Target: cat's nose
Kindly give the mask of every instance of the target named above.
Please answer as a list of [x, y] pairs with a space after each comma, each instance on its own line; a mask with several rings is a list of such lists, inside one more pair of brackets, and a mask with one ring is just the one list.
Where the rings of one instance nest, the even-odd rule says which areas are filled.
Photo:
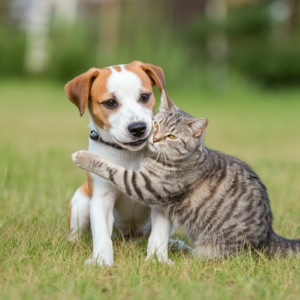
[[159, 139], [158, 139], [153, 136], [153, 143], [155, 143], [159, 141]]

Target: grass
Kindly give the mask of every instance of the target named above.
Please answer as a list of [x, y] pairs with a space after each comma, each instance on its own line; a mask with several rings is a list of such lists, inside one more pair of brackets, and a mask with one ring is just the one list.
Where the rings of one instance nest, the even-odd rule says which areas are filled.
[[[92, 241], [89, 235], [74, 243], [66, 241], [68, 232], [67, 225], [68, 202], [74, 191], [85, 179], [85, 173], [71, 163], [71, 154], [77, 150], [88, 148], [88, 115], [80, 118], [76, 107], [69, 102], [64, 94], [62, 85], [45, 81], [1, 80], [0, 85], [0, 138], [0, 295], [0, 299], [168, 299], [299, 299], [300, 287], [300, 260], [296, 258], [279, 258], [269, 259], [260, 254], [249, 253], [228, 260], [206, 261], [177, 252], [169, 254], [174, 262], [172, 267], [144, 261], [147, 240], [132, 241], [114, 240], [115, 264], [110, 268], [89, 268], [84, 266], [84, 261], [92, 255]], [[265, 92], [235, 81], [224, 91], [219, 93], [205, 90], [174, 89], [168, 90], [171, 97], [179, 106], [195, 116], [209, 118], [206, 140], [207, 146], [237, 156], [252, 165], [268, 188], [274, 214], [274, 227], [276, 232], [286, 237], [295, 238], [300, 236], [300, 97], [300, 91], [283, 91]], [[176, 237], [182, 237], [179, 231]]]

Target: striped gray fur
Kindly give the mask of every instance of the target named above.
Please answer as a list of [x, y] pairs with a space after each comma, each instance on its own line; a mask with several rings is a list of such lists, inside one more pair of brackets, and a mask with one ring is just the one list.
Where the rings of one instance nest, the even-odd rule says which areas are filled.
[[[160, 128], [154, 128], [149, 140], [149, 149], [146, 153], [138, 172], [125, 169], [108, 162], [98, 156], [86, 151], [77, 152], [73, 157], [74, 162], [83, 169], [94, 173], [110, 181], [122, 191], [135, 200], [151, 206], [157, 206], [164, 210], [173, 220], [177, 220], [186, 230], [191, 240], [194, 244], [196, 253], [210, 258], [219, 257], [226, 257], [250, 246], [256, 249], [266, 249], [270, 255], [284, 255], [300, 253], [300, 239], [290, 240], [281, 237], [272, 230], [272, 214], [267, 189], [253, 170], [245, 163], [234, 157], [204, 147], [204, 130], [207, 124], [207, 119], [196, 119], [177, 108], [163, 92], [162, 103], [159, 113], [154, 116], [154, 121]], [[176, 139], [169, 138], [170, 134], [175, 135]], [[154, 144], [154, 138], [160, 140]]]

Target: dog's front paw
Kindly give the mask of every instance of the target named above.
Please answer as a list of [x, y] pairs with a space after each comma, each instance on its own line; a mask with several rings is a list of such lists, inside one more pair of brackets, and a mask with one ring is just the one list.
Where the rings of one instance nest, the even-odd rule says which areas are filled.
[[89, 168], [90, 162], [91, 161], [90, 157], [92, 154], [90, 152], [83, 150], [76, 152], [72, 155], [72, 159], [75, 164], [81, 168], [87, 170]]
[[90, 259], [88, 259], [85, 263], [85, 265], [94, 266], [102, 267], [103, 266], [112, 266], [113, 262], [113, 260], [111, 259], [105, 259], [107, 260], [99, 258], [98, 259], [92, 258]]
[[93, 258], [89, 259], [85, 262], [85, 265], [92, 266], [96, 266], [96, 260]]

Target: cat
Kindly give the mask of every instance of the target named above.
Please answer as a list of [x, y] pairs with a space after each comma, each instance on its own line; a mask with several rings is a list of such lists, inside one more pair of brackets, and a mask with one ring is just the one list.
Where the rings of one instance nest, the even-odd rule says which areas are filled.
[[208, 119], [196, 119], [178, 108], [163, 90], [159, 112], [153, 116], [153, 130], [149, 138], [147, 151], [142, 161], [140, 171], [131, 171], [115, 165], [87, 151], [80, 151], [73, 154], [72, 159], [79, 167], [96, 174], [110, 181], [122, 191], [135, 200], [150, 206], [157, 206], [166, 212], [172, 220], [176, 220], [184, 227], [195, 247], [195, 253], [208, 258], [227, 257], [249, 247], [264, 250], [271, 255], [300, 254], [300, 239], [289, 240], [279, 236], [272, 230], [272, 214], [266, 187], [252, 169], [245, 163], [238, 159], [205, 147], [204, 142], [205, 129], [208, 123]]

